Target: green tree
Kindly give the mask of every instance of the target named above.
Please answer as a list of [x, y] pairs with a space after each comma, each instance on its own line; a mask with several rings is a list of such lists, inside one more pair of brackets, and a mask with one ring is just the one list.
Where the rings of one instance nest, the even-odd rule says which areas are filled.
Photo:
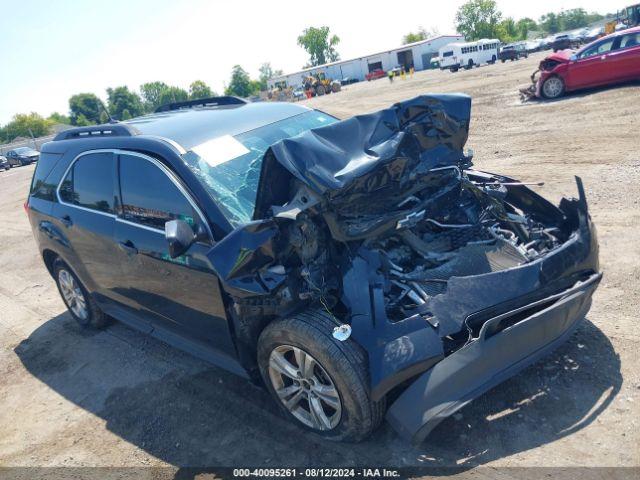
[[54, 112], [49, 115], [48, 120], [49, 120], [54, 124], [70, 124], [70, 119], [69, 117], [58, 112]]
[[161, 95], [169, 88], [168, 85], [163, 82], [157, 81], [141, 84], [140, 90], [143, 101], [143, 104], [146, 112], [152, 112], [161, 105]]
[[[83, 115], [85, 114], [78, 114], [77, 118], [76, 116], [74, 125], [79, 126], [88, 126], [94, 124], [98, 122], [93, 122], [88, 119]], [[100, 114], [105, 116], [105, 121], [101, 121], [98, 123], [107, 123], [108, 119], [106, 116], [106, 112], [105, 114], [104, 112]]]
[[81, 93], [72, 96], [69, 100], [70, 117], [72, 125], [88, 125], [98, 123], [102, 109], [99, 98], [94, 93]]
[[518, 38], [523, 40], [528, 38], [528, 32], [537, 30], [538, 26], [534, 20], [530, 18], [526, 17], [521, 19], [516, 22], [516, 27], [518, 34]]
[[195, 80], [197, 81], [192, 82], [189, 88], [189, 95], [190, 99], [199, 99], [211, 97], [217, 95], [211, 89], [205, 82], [200, 80]]
[[138, 116], [144, 113], [144, 110], [141, 98], [138, 94], [129, 90], [127, 86], [121, 86], [114, 88], [107, 88], [108, 104], [109, 112], [114, 119], [123, 120], [123, 114], [125, 109], [131, 118]]
[[263, 91], [267, 89], [267, 81], [272, 78], [282, 75], [283, 71], [279, 69], [278, 70], [274, 70], [269, 62], [264, 62], [259, 68], [259, 89]]
[[160, 93], [159, 100], [159, 105], [165, 105], [171, 103], [186, 101], [189, 99], [189, 93], [185, 90], [179, 87], [175, 86], [169, 86]]
[[27, 114], [16, 114], [8, 124], [3, 127], [4, 137], [9, 142], [18, 137], [25, 137], [27, 138], [44, 136], [50, 133], [53, 122], [45, 118], [34, 112]]
[[470, 0], [458, 8], [455, 19], [457, 32], [463, 34], [467, 40], [475, 40], [483, 38], [493, 38], [497, 36], [498, 30], [498, 25], [502, 18], [502, 14], [497, 8], [495, 0]]
[[403, 36], [401, 44], [407, 44], [416, 42], [439, 35], [438, 30], [434, 28], [430, 29], [425, 29], [424, 27], [420, 26], [416, 32], [410, 32]]
[[248, 97], [256, 91], [256, 85], [250, 78], [247, 72], [239, 65], [235, 65], [232, 70], [230, 82], [225, 91], [225, 95], [233, 95], [241, 97]]
[[519, 39], [519, 34], [516, 23], [513, 18], [507, 17], [501, 21], [498, 25], [496, 32], [499, 39], [504, 42], [512, 42]]
[[297, 42], [309, 55], [309, 66], [316, 66], [331, 62], [337, 61], [340, 57], [335, 48], [340, 41], [337, 35], [331, 35], [328, 26], [317, 27], [311, 27], [304, 29], [302, 34], [298, 37]]
[[541, 16], [539, 20], [539, 26], [545, 31], [552, 34], [559, 32], [561, 28], [560, 23], [558, 17], [555, 13], [551, 12]]

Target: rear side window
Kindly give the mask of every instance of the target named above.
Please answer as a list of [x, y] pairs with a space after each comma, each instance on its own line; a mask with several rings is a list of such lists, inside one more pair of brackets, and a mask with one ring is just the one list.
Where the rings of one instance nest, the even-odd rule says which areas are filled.
[[67, 174], [60, 187], [60, 197], [63, 202], [82, 207], [107, 213], [114, 213], [114, 175], [115, 169], [113, 153], [91, 153], [77, 159]]
[[140, 157], [128, 155], [120, 155], [120, 182], [122, 205], [122, 219], [160, 230], [164, 230], [166, 221], [177, 219], [184, 220], [193, 227], [198, 218], [197, 213], [185, 196], [161, 168], [150, 161]]
[[55, 166], [62, 156], [61, 154], [41, 153], [39, 160], [36, 165], [31, 185], [30, 196], [44, 200], [53, 201], [55, 198], [55, 190], [57, 186], [55, 183], [47, 182], [47, 178]]
[[633, 47], [636, 47], [640, 45], [640, 32], [636, 33], [634, 33], [626, 35], [623, 36], [621, 41], [620, 46], [621, 49]]

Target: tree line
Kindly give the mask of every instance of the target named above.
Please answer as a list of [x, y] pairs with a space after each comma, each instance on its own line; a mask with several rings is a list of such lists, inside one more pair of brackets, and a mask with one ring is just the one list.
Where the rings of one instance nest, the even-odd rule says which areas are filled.
[[564, 10], [559, 13], [551, 12], [543, 15], [536, 21], [528, 17], [517, 20], [511, 17], [504, 18], [497, 6], [495, 0], [471, 0], [459, 7], [455, 19], [456, 30], [468, 40], [477, 40], [483, 38], [497, 38], [504, 42], [510, 42], [528, 39], [529, 32], [535, 32], [542, 36], [579, 28], [583, 28], [596, 21], [602, 20], [605, 16], [595, 12], [588, 13], [584, 8], [577, 8]]
[[[138, 91], [132, 90], [127, 86], [121, 86], [106, 89], [106, 104], [94, 93], [78, 93], [68, 98], [69, 110], [67, 114], [55, 112], [45, 118], [34, 112], [26, 114], [16, 114], [9, 123], [0, 127], [0, 143], [10, 142], [19, 137], [40, 137], [51, 133], [53, 126], [57, 124], [66, 124], [76, 126], [85, 126], [108, 122], [109, 118], [106, 109], [114, 120], [126, 120], [155, 111], [158, 107], [169, 103], [200, 99], [219, 95], [202, 80], [196, 80], [186, 89], [159, 81], [145, 83], [140, 86]], [[223, 94], [244, 97], [249, 97], [267, 88], [267, 81], [274, 76], [281, 75], [282, 71], [273, 69], [267, 61], [260, 66], [258, 79], [251, 79], [248, 73], [239, 65], [233, 67], [229, 83]]]
[[[108, 122], [109, 118], [106, 109], [114, 120], [125, 120], [155, 111], [159, 106], [170, 103], [218, 96], [204, 81], [196, 80], [190, 85], [188, 90], [159, 81], [150, 82], [140, 85], [138, 92], [125, 85], [106, 89], [106, 106], [95, 93], [79, 93], [70, 97], [68, 114], [55, 112], [46, 118], [34, 112], [26, 114], [16, 114], [8, 124], [0, 127], [0, 143], [8, 143], [19, 137], [40, 137], [51, 133], [53, 126], [57, 124], [66, 124], [76, 126], [85, 126]], [[335, 48], [340, 39], [329, 31], [329, 26], [305, 28], [297, 39], [297, 43], [309, 54], [308, 66], [320, 65], [340, 58]], [[258, 79], [252, 79], [247, 71], [239, 65], [235, 65], [232, 69], [229, 83], [224, 90], [224, 94], [242, 97], [249, 97], [267, 89], [267, 80], [283, 74], [282, 70], [274, 70], [268, 61], [260, 66]]]

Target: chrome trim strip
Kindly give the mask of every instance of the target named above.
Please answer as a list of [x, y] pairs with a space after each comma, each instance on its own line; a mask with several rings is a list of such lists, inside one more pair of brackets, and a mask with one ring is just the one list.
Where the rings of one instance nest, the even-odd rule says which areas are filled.
[[132, 226], [141, 228], [155, 233], [159, 233], [163, 235], [165, 234], [165, 230], [163, 230], [152, 227], [134, 222], [120, 218], [121, 217], [117, 217], [115, 218], [116, 222], [123, 223]]
[[111, 217], [118, 221], [152, 231], [159, 232], [164, 234], [164, 230], [161, 230], [125, 220], [115, 214], [111, 214], [68, 203], [63, 201], [60, 196], [60, 191], [62, 183], [75, 163], [83, 156], [96, 153], [111, 153], [115, 155], [126, 155], [138, 157], [148, 161], [160, 169], [178, 189], [191, 205], [200, 218], [200, 220], [205, 227], [211, 240], [215, 240], [213, 236], [208, 223], [205, 219], [206, 218], [191, 196], [168, 168], [156, 159], [147, 155], [137, 152], [119, 149], [96, 149], [83, 152], [76, 156], [70, 163], [66, 169], [56, 189], [56, 196], [59, 203], [67, 206]]
[[71, 161], [61, 177], [61, 179], [56, 189], [56, 197], [59, 203], [66, 206], [75, 208], [89, 212], [96, 213], [113, 218], [118, 217], [114, 214], [112, 214], [68, 203], [62, 200], [60, 196], [60, 192], [61, 186], [69, 172], [77, 160], [86, 155], [96, 153], [112, 153], [115, 151], [111, 149], [97, 149], [83, 152], [78, 155]]

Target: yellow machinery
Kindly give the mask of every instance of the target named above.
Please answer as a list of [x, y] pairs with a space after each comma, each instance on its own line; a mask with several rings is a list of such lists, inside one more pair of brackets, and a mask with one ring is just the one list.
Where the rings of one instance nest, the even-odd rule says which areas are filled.
[[341, 90], [341, 86], [339, 82], [327, 78], [323, 72], [317, 72], [304, 78], [303, 87], [306, 92], [310, 92], [311, 96], [321, 96], [330, 93], [336, 93]]
[[614, 32], [616, 27], [618, 23], [622, 23], [628, 28], [634, 27], [640, 25], [640, 3], [631, 5], [618, 12], [616, 20], [609, 22], [605, 23], [605, 34], [609, 34]]

